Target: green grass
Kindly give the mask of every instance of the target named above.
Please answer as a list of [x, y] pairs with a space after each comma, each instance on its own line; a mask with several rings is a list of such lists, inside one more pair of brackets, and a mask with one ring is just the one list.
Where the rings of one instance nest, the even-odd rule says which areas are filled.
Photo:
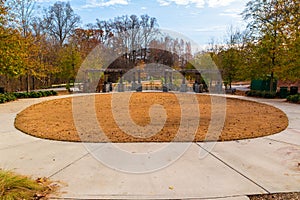
[[5, 171], [0, 169], [0, 199], [3, 200], [19, 200], [27, 199], [25, 200], [37, 199], [41, 199], [43, 198], [52, 191], [51, 187], [47, 186], [51, 183], [45, 179], [43, 179], [33, 180], [25, 176], [19, 175], [14, 173], [10, 171]]

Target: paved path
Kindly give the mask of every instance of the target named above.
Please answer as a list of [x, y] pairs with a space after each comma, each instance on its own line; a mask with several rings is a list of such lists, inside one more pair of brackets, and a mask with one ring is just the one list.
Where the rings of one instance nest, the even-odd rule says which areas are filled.
[[[193, 143], [183, 156], [171, 165], [155, 172], [143, 174], [136, 174], [124, 173], [107, 167], [93, 157], [81, 143], [72, 143], [52, 141], [35, 138], [24, 134], [14, 128], [14, 121], [16, 114], [31, 105], [54, 97], [43, 99], [26, 99], [0, 105], [0, 168], [7, 169], [35, 177], [49, 177], [54, 180], [60, 180], [68, 185], [62, 189], [62, 198], [69, 199], [99, 199], [103, 198], [110, 199], [179, 199], [183, 198], [190, 199], [210, 199], [247, 200], [246, 195], [262, 193], [287, 192], [300, 191], [300, 168], [298, 164], [300, 160], [300, 106], [286, 103], [281, 100], [255, 100], [264, 103], [270, 104], [283, 110], [289, 118], [289, 127], [281, 133], [267, 137], [249, 140], [217, 143], [205, 158], [199, 159], [199, 152], [204, 152], [208, 144], [200, 143]], [[164, 144], [150, 143], [152, 144], [118, 144], [121, 148], [133, 150], [140, 149], [148, 150], [159, 147]]]

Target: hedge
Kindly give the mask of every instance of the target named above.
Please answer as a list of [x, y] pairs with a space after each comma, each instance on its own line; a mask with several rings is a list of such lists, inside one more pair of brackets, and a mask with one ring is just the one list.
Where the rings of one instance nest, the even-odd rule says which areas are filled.
[[287, 101], [293, 103], [299, 103], [300, 105], [300, 94], [295, 94], [297, 95], [291, 95], [287, 97]]
[[0, 94], [0, 103], [3, 103], [16, 100], [16, 99], [29, 98], [37, 98], [51, 96], [57, 95], [57, 92], [52, 90], [50, 91], [40, 91], [34, 92], [36, 91], [29, 92], [25, 92], [19, 93], [21, 92], [12, 93], [8, 93]]
[[247, 91], [246, 94], [247, 96], [254, 97], [268, 98], [270, 99], [275, 98], [279, 95], [275, 92], [265, 91], [249, 90], [251, 91]]
[[5, 94], [0, 94], [0, 103], [3, 103], [16, 100], [16, 96], [12, 93], [3, 93]]

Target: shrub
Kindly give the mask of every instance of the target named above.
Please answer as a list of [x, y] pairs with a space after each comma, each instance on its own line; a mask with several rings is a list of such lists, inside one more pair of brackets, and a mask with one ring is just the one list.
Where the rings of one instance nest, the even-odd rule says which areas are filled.
[[293, 103], [300, 103], [300, 94], [295, 94], [297, 95], [291, 95], [287, 97], [287, 101]]
[[247, 96], [254, 97], [269, 98], [274, 98], [278, 95], [277, 94], [276, 92], [263, 91], [251, 90], [249, 91], [247, 91], [246, 94]]
[[42, 97], [53, 96], [57, 95], [57, 92], [52, 90], [50, 91], [42, 91], [34, 92], [36, 91], [28, 92], [22, 92], [10, 93], [0, 94], [0, 103], [3, 103], [16, 100], [16, 99], [29, 98], [38, 98]]
[[40, 97], [46, 97], [45, 92], [43, 91], [40, 91], [36, 93], [39, 93]]
[[69, 83], [67, 84], [66, 85], [66, 91], [67, 89], [70, 93], [70, 89], [71, 87]]
[[6, 93], [4, 94], [0, 94], [0, 103], [3, 103], [16, 100], [16, 96], [14, 94], [10, 93]]
[[52, 93], [50, 94], [54, 96], [58, 94], [56, 91], [53, 90], [49, 91]]
[[266, 98], [267, 98], [271, 99], [276, 97], [276, 92], [265, 92], [263, 96], [261, 97]]
[[30, 92], [29, 95], [30, 98], [37, 98], [41, 97], [39, 92]]
[[24, 98], [29, 98], [30, 97], [30, 93], [26, 92], [22, 92], [20, 93], [19, 91], [18, 93], [14, 93], [15, 96], [17, 96], [15, 97], [19, 99]]
[[15, 98], [34, 98], [45, 97], [50, 96], [57, 95], [57, 92], [52, 90], [50, 91], [39, 91], [37, 92], [33, 91], [28, 93], [28, 92], [19, 93], [15, 93], [13, 94], [17, 97]]
[[13, 94], [16, 96], [14, 97], [19, 98], [23, 98], [24, 94], [22, 93], [17, 92]]
[[45, 95], [47, 96], [51, 96], [52, 94], [52, 92], [50, 91], [45, 91]]

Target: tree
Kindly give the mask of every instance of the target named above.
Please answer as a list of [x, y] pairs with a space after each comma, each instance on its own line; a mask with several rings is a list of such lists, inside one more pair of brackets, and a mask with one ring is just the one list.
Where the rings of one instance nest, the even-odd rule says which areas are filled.
[[5, 25], [6, 27], [7, 21], [7, 16], [8, 12], [7, 8], [4, 4], [5, 1], [4, 0], [0, 0], [0, 26], [2, 29]]
[[9, 15], [9, 11], [7, 7], [5, 6], [4, 1], [5, 0], [0, 0], [0, 74], [2, 74], [15, 77], [21, 74], [21, 67], [23, 62], [22, 55], [22, 46], [20, 40], [21, 38], [19, 32], [10, 27], [9, 26], [8, 22], [12, 20], [11, 16]]
[[76, 75], [81, 63], [81, 57], [75, 46], [76, 45], [68, 44], [70, 45], [65, 45], [64, 47], [60, 49], [58, 61], [58, 65], [60, 70], [58, 74], [62, 81], [66, 83], [74, 82], [76, 77]]
[[103, 44], [107, 43], [105, 42], [112, 37], [113, 37], [113, 32], [112, 21], [106, 21], [97, 19], [96, 27], [101, 33], [101, 43]]
[[70, 40], [70, 44], [78, 46], [77, 47], [77, 49], [81, 54], [82, 59], [86, 59], [85, 58], [97, 45], [102, 44], [103, 38], [103, 34], [102, 30], [99, 30], [96, 28], [89, 26], [87, 29], [77, 28], [72, 35], [69, 40]]
[[44, 19], [46, 23], [46, 30], [48, 31], [49, 35], [53, 37], [58, 43], [61, 48], [68, 38], [74, 31], [76, 29], [80, 22], [80, 17], [74, 13], [73, 9], [71, 7], [70, 3], [60, 2], [56, 2], [53, 6], [49, 7], [45, 14]]
[[142, 30], [143, 44], [141, 45], [145, 48], [147, 48], [149, 44], [150, 41], [154, 39], [155, 35], [156, 34], [158, 30], [157, 29], [158, 24], [157, 23], [157, 19], [153, 17], [151, 17], [147, 15], [141, 15], [141, 19], [140, 23]]
[[250, 30], [252, 38], [251, 42], [256, 45], [251, 45], [256, 53], [255, 54], [261, 65], [260, 67], [266, 69], [261, 71], [267, 72], [270, 76], [270, 91], [273, 87], [274, 74], [281, 71], [283, 66], [282, 59], [283, 55], [286, 50], [285, 44], [286, 44], [285, 40], [290, 37], [288, 31], [284, 31], [288, 25], [287, 21], [289, 21], [287, 17], [285, 17], [287, 10], [291, 9], [294, 4], [290, 2], [296, 2], [293, 0], [252, 0], [247, 3], [246, 8], [243, 13], [244, 19], [249, 21], [248, 28]]
[[15, 24], [21, 28], [22, 36], [25, 37], [30, 33], [30, 24], [32, 19], [34, 15], [35, 5], [35, 0], [9, 0], [8, 3], [11, 9], [10, 10], [14, 16], [17, 23]]
[[236, 79], [242, 59], [240, 55], [241, 49], [243, 45], [243, 35], [238, 29], [234, 30], [233, 26], [230, 26], [227, 32], [226, 38], [225, 41], [225, 46], [221, 47], [220, 51], [217, 56], [220, 60], [219, 61], [220, 66], [219, 66], [222, 71], [223, 81], [224, 79], [225, 84], [229, 84], [229, 88], [231, 89], [232, 85], [231, 86], [232, 82]]
[[36, 63], [36, 58], [34, 57], [36, 49], [35, 48], [34, 39], [31, 34], [30, 25], [33, 18], [33, 14], [35, 7], [35, 1], [33, 0], [9, 0], [7, 4], [11, 7], [10, 11], [12, 15], [13, 15], [15, 19], [15, 23], [14, 23], [16, 27], [20, 28], [22, 37], [23, 45], [25, 51], [27, 51], [23, 53], [24, 57], [23, 69], [26, 74], [27, 78], [27, 91], [31, 90], [30, 89], [30, 79], [33, 74], [39, 74], [38, 71], [40, 71], [40, 67], [34, 63]]
[[279, 8], [283, 14], [282, 31], [284, 34], [284, 53], [281, 58], [282, 62], [285, 67], [281, 71], [281, 77], [279, 78], [293, 80], [291, 81], [299, 80], [300, 74], [300, 33], [299, 29], [300, 25], [300, 5], [299, 0], [288, 0], [284, 1], [280, 1]]

